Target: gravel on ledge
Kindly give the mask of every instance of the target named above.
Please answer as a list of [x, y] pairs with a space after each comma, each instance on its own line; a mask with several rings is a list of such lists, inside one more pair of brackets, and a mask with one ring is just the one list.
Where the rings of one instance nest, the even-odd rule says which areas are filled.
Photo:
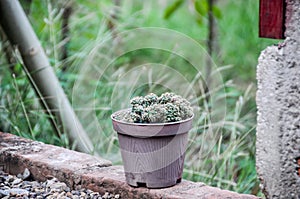
[[55, 178], [50, 179], [44, 182], [40, 182], [36, 181], [30, 179], [30, 173], [28, 169], [25, 169], [24, 173], [20, 174], [16, 176], [8, 174], [0, 170], [0, 198], [6, 199], [11, 198], [9, 199], [18, 198], [27, 199], [31, 198], [42, 199], [99, 199], [116, 199], [121, 198], [119, 194], [114, 194], [107, 192], [103, 195], [99, 194], [98, 192], [94, 192], [88, 189], [72, 190], [64, 183], [59, 181]]

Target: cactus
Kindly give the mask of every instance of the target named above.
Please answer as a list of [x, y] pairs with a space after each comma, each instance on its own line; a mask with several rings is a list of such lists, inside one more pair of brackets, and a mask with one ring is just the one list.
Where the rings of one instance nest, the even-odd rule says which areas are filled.
[[122, 120], [127, 122], [142, 123], [157, 123], [174, 122], [186, 119], [192, 117], [193, 113], [192, 109], [189, 102], [185, 99], [180, 96], [173, 93], [167, 93], [169, 92], [163, 94], [159, 97], [152, 93], [149, 94], [144, 97], [139, 96], [134, 98], [130, 101], [131, 105], [131, 111], [127, 112], [122, 116]]

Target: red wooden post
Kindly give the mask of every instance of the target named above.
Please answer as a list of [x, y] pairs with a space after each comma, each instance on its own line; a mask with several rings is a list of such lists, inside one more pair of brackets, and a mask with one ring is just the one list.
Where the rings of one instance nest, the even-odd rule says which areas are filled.
[[300, 157], [297, 159], [298, 166], [297, 170], [298, 168], [298, 174], [300, 178]]
[[260, 37], [271, 38], [280, 39], [284, 39], [285, 23], [285, 0], [260, 0], [259, 19], [259, 35]]

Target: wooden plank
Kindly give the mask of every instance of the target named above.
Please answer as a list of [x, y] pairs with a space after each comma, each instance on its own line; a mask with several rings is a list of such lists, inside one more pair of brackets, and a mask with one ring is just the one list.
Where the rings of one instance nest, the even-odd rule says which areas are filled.
[[259, 19], [259, 35], [260, 37], [271, 38], [280, 39], [284, 39], [285, 23], [285, 1], [283, 0], [260, 0]]

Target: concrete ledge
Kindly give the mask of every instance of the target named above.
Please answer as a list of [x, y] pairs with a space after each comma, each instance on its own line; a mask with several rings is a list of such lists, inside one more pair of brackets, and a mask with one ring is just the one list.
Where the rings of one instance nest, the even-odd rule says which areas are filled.
[[220, 199], [224, 198], [231, 199], [256, 199], [257, 197], [251, 195], [241, 194], [208, 186], [202, 183], [197, 183], [189, 181], [185, 181], [175, 186], [169, 188], [161, 189], [134, 188], [129, 186], [125, 181], [123, 166], [111, 166], [111, 162], [100, 158], [54, 146], [26, 139], [10, 134], [0, 132], [0, 169], [12, 174], [22, 173], [26, 167], [29, 169], [33, 178], [37, 180], [42, 181], [54, 177], [67, 184], [72, 188], [87, 188], [99, 192], [103, 194], [107, 191], [120, 194], [121, 198], [156, 198], [175, 199], [188, 198], [192, 199], [196, 198], [211, 199]]

